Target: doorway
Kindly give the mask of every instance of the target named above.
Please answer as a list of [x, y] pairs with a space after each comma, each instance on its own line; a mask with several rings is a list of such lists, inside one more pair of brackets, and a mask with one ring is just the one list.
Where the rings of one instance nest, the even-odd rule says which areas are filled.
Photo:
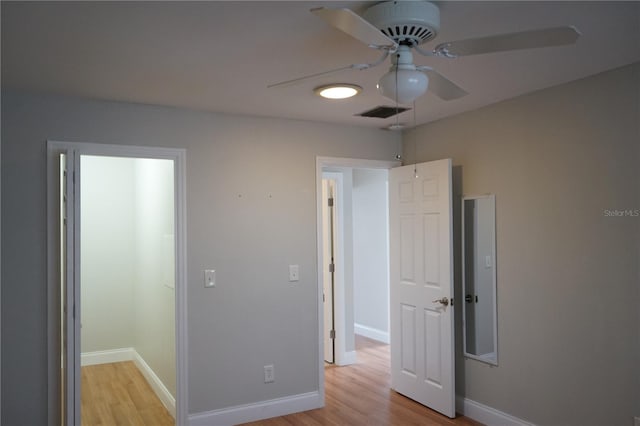
[[[389, 318], [388, 293], [388, 275], [387, 188], [386, 184], [388, 169], [400, 163], [394, 162], [333, 158], [319, 158], [317, 162], [318, 181], [321, 187], [318, 193], [319, 271], [319, 282], [325, 284], [321, 295], [324, 323], [321, 327], [323, 361], [331, 354], [327, 347], [335, 346], [335, 364], [341, 366], [356, 363], [356, 333], [388, 343]], [[322, 194], [322, 186], [326, 194], [328, 181], [334, 183], [334, 200], [331, 207], [335, 214], [335, 243], [333, 268], [331, 261], [326, 259], [329, 253], [325, 243], [326, 239], [327, 213], [330, 208]], [[330, 324], [331, 309], [327, 309], [327, 294], [331, 293], [325, 285], [333, 275], [335, 283], [334, 298], [335, 339], [331, 341], [325, 324]], [[376, 262], [372, 270], [378, 283], [372, 283], [367, 268]], [[364, 220], [372, 217], [380, 220], [382, 227]], [[371, 196], [377, 191], [378, 199], [379, 203], [371, 203]], [[324, 377], [319, 381], [323, 383]]]
[[[179, 150], [49, 142], [49, 211], [58, 213], [49, 216], [49, 236], [57, 237], [57, 243], [49, 245], [50, 307], [55, 304], [57, 330], [48, 329], [58, 343], [50, 346], [50, 376], [58, 385], [51, 389], [49, 413], [52, 423], [79, 424], [86, 413], [81, 413], [81, 402], [90, 396], [83, 391], [91, 388], [83, 369], [127, 363], [141, 376], [179, 425], [186, 420], [185, 393], [185, 340], [186, 336], [185, 279], [184, 150]], [[52, 364], [57, 366], [57, 373], [51, 371]]]
[[[404, 166], [394, 162], [381, 162], [348, 159], [318, 158], [316, 162], [317, 195], [319, 318], [323, 319], [322, 286], [323, 278], [322, 221], [321, 185], [323, 171], [331, 168], [354, 169], [388, 169], [389, 218], [389, 279], [390, 327], [389, 332], [391, 363], [391, 388], [400, 393], [450, 417], [455, 417], [453, 314], [452, 173], [451, 159], [440, 160]], [[320, 394], [325, 396], [324, 362], [320, 362], [319, 374]], [[338, 285], [336, 289], [336, 300], [349, 300], [347, 285], [342, 288]], [[320, 360], [324, 350], [323, 321], [319, 321]], [[340, 340], [336, 339], [336, 354], [341, 353]], [[336, 336], [340, 335], [341, 325], [336, 321]], [[343, 220], [353, 220], [353, 215], [346, 213]], [[347, 320], [343, 328], [354, 324]]]

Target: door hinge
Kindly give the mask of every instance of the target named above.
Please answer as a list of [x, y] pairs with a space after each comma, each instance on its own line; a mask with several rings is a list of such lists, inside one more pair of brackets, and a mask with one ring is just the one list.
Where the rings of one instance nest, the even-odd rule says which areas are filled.
[[335, 265], [336, 264], [333, 263], [329, 264], [329, 271], [330, 273], [334, 273], [335, 271]]
[[324, 292], [322, 298], [323, 296], [323, 304], [326, 300]]
[[332, 198], [328, 198], [328, 205], [329, 207], [333, 207], [334, 203], [334, 199]]
[[335, 339], [335, 330], [330, 330], [330, 339]]

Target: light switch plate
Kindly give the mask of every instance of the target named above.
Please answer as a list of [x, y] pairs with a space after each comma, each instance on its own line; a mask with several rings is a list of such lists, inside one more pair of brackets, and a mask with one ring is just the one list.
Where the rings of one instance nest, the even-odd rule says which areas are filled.
[[204, 287], [207, 288], [212, 288], [216, 286], [216, 279], [215, 270], [205, 270], [204, 273]]
[[265, 365], [264, 368], [264, 383], [273, 383], [275, 380], [275, 376], [274, 365]]
[[289, 265], [289, 280], [290, 282], [294, 282], [299, 281], [299, 265]]

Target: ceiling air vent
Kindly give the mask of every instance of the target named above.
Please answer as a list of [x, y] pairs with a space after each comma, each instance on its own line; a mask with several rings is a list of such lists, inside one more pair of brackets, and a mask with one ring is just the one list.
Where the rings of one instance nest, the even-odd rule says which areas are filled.
[[355, 115], [358, 116], [367, 117], [380, 118], [385, 119], [401, 113], [410, 109], [410, 108], [390, 106], [379, 106], [369, 110]]

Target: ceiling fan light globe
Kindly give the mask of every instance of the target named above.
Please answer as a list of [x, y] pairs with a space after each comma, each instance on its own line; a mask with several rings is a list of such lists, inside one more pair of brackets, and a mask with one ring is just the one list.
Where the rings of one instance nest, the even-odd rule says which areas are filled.
[[400, 104], [407, 104], [411, 103], [416, 99], [424, 94], [427, 90], [429, 81], [427, 75], [420, 71], [416, 70], [407, 70], [400, 69], [396, 70], [392, 70], [382, 76], [378, 83], [377, 88], [379, 93], [391, 100]]

